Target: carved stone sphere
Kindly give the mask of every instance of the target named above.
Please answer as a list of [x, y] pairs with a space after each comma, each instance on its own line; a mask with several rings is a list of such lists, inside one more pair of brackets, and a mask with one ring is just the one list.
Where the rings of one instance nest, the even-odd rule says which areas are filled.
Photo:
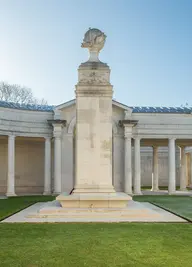
[[103, 32], [98, 29], [94, 28], [90, 28], [85, 34], [82, 45], [83, 48], [88, 48], [90, 50], [97, 50], [99, 52], [103, 47], [105, 42], [106, 36]]

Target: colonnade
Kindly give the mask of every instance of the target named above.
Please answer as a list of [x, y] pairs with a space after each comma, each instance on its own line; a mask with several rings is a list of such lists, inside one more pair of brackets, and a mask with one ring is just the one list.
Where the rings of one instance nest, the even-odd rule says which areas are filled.
[[[140, 147], [141, 142], [141, 138], [137, 137], [133, 138], [134, 140], [134, 173], [132, 173], [132, 138], [129, 134], [125, 134], [124, 152], [124, 191], [128, 194], [141, 194], [141, 151]], [[8, 135], [8, 166], [7, 189], [6, 196], [15, 196], [15, 135]], [[61, 135], [56, 133], [54, 135], [54, 193], [58, 194], [62, 191], [61, 184], [61, 167], [62, 163], [61, 158]], [[176, 176], [175, 153], [175, 139], [171, 137], [168, 141], [168, 170], [169, 168], [168, 177], [168, 192], [171, 194], [175, 192], [176, 188]], [[45, 137], [45, 146], [44, 177], [44, 194], [51, 194], [51, 137]], [[158, 191], [159, 189], [158, 182], [159, 178], [158, 169], [158, 146], [154, 145], [153, 148], [153, 156], [152, 179], [152, 191]], [[183, 146], [180, 149], [180, 190], [186, 190], [186, 159], [185, 150]], [[132, 183], [132, 175], [134, 181], [132, 185]], [[133, 192], [131, 191], [133, 186]]]
[[[124, 164], [124, 189], [127, 194], [132, 194], [141, 195], [141, 153], [140, 144], [141, 138], [137, 137], [133, 138], [134, 142], [134, 172], [132, 175], [132, 161], [131, 163], [132, 155], [132, 137], [125, 132], [125, 141]], [[168, 141], [168, 190], [169, 194], [173, 194], [176, 190], [176, 160], [175, 156], [176, 152], [175, 148], [176, 146], [175, 142], [176, 138], [169, 138]], [[159, 191], [159, 183], [158, 162], [158, 145], [152, 146], [153, 150], [153, 155], [152, 178], [152, 191]], [[187, 186], [186, 181], [186, 162], [185, 147], [181, 145], [180, 150], [180, 190], [185, 191]], [[132, 186], [132, 180], [134, 181]], [[133, 192], [131, 191], [133, 186]]]

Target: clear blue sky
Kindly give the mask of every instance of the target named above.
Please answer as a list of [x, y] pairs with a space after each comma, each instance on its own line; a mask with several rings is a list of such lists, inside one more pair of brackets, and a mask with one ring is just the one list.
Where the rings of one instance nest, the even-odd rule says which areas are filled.
[[99, 28], [107, 34], [106, 44], [100, 55], [100, 59], [111, 67], [111, 81], [114, 87], [114, 99], [130, 106], [179, 106], [187, 102], [192, 106], [192, 0], [179, 0], [70, 0], [0, 0], [0, 80], [24, 85], [32, 89], [36, 97], [46, 99], [49, 104], [59, 104], [74, 98], [74, 87], [77, 82], [77, 69], [81, 62], [87, 61], [88, 55], [87, 50], [80, 47], [84, 34], [89, 27]]

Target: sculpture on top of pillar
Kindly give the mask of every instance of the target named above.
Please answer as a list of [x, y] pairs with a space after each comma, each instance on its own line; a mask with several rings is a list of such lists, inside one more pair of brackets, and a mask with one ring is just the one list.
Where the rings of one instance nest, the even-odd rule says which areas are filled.
[[106, 38], [106, 36], [103, 32], [98, 29], [94, 28], [89, 28], [89, 30], [85, 33], [82, 45], [81, 46], [81, 47], [86, 48], [88, 48], [90, 55], [88, 62], [100, 62], [99, 57], [99, 53], [104, 46]]

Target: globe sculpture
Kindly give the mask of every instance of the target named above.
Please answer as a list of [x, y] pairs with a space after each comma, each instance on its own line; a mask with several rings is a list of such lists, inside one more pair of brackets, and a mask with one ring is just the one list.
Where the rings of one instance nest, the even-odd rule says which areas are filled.
[[103, 32], [98, 29], [94, 28], [89, 28], [89, 30], [85, 33], [82, 45], [80, 46], [83, 48], [88, 48], [90, 55], [89, 60], [87, 61], [92, 62], [100, 62], [99, 57], [99, 53], [104, 46], [106, 38], [106, 36]]

